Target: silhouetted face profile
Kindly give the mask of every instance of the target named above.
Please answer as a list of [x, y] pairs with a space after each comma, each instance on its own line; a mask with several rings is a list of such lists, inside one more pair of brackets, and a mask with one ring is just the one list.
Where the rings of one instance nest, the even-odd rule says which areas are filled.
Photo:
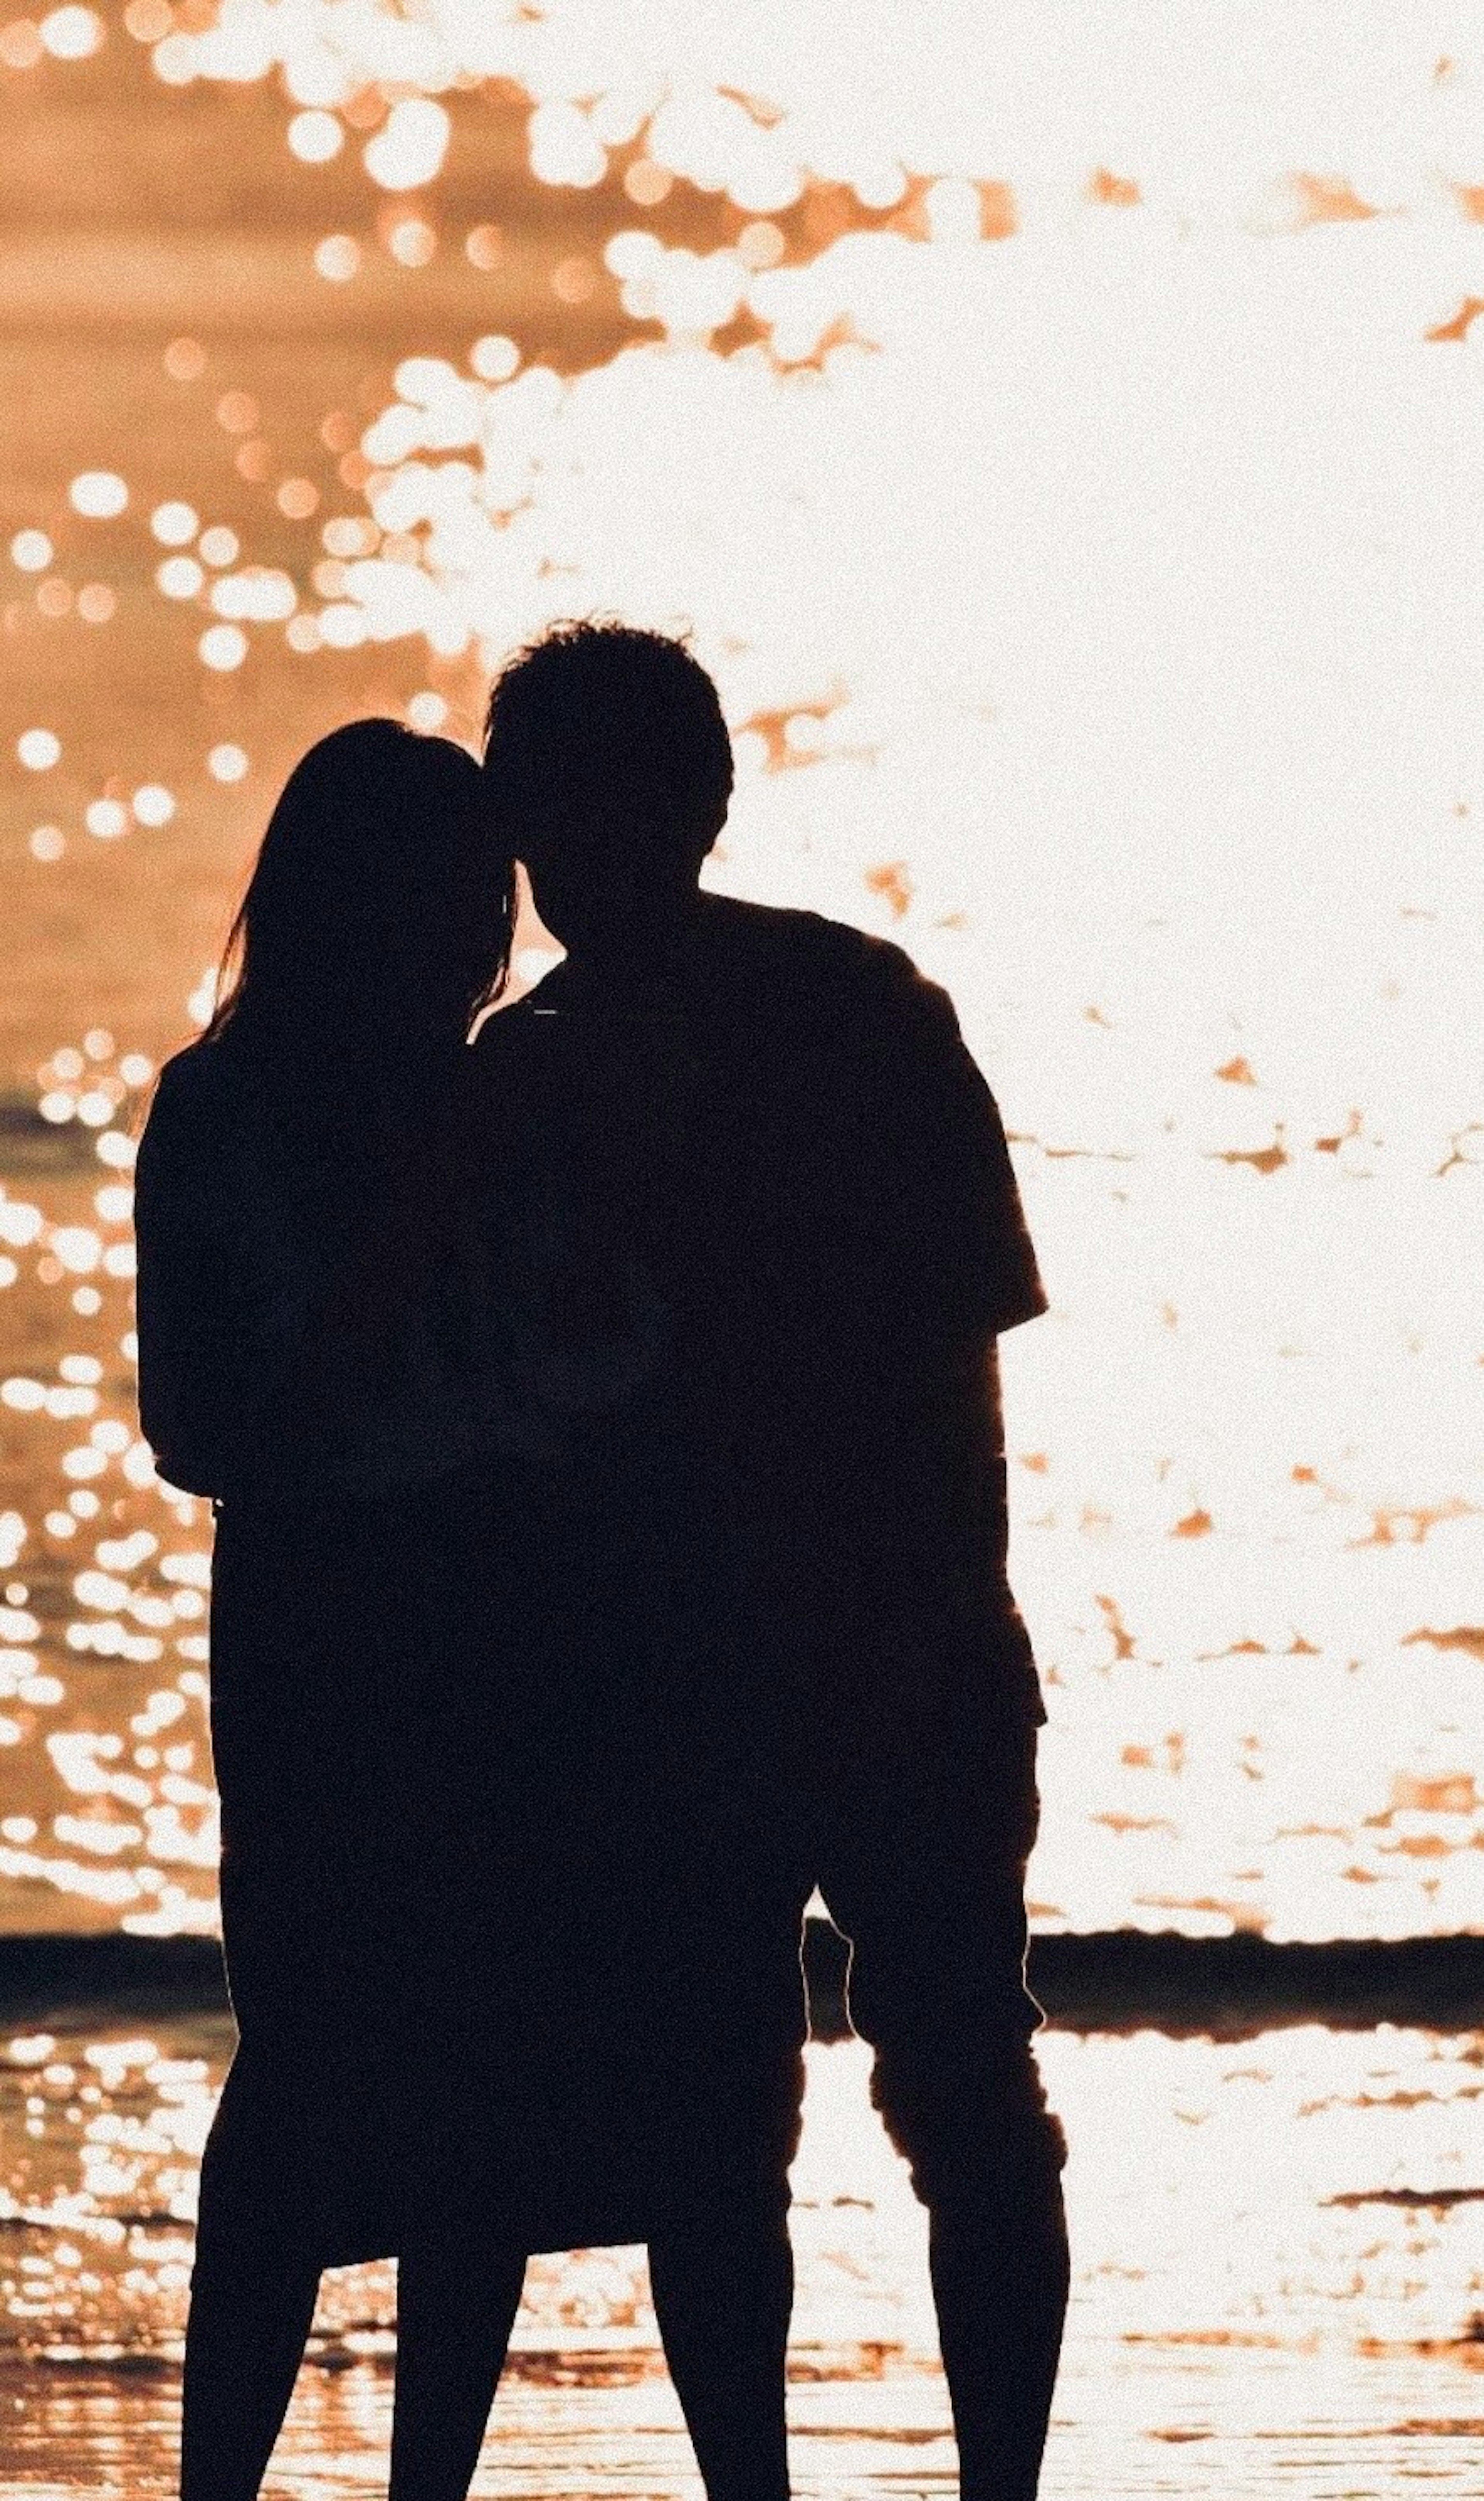
[[484, 778], [498, 835], [527, 866], [541, 918], [572, 955], [587, 961], [632, 957], [685, 921], [694, 906], [701, 864], [725, 820], [733, 775], [730, 742], [713, 683], [681, 642], [618, 624], [577, 623], [557, 626], [509, 663], [494, 685], [488, 717]]
[[512, 860], [500, 850], [475, 760], [448, 741], [417, 736], [389, 718], [350, 722], [313, 745], [294, 769], [274, 810], [229, 942], [219, 1003], [209, 1030], [313, 1060], [361, 1050], [382, 1062], [457, 1045], [506, 977], [512, 915]]

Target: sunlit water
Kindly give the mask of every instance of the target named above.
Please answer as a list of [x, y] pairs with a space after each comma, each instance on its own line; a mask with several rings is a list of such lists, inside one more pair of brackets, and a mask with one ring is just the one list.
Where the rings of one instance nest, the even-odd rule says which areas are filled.
[[[140, 0], [0, 21], [4, 149], [0, 859], [5, 1117], [0, 1157], [0, 1927], [210, 1928], [216, 1841], [204, 1721], [208, 1520], [155, 1482], [133, 1420], [128, 1180], [151, 1063], [190, 1026], [235, 884], [286, 764], [331, 719], [377, 708], [471, 737], [489, 666], [546, 617], [600, 608], [694, 628], [737, 735], [739, 791], [713, 882], [893, 936], [949, 987], [1004, 1106], [1054, 1310], [1006, 1348], [1017, 1578], [1048, 1686], [1038, 1924], [1382, 1936], [1484, 1925], [1479, 1229], [1484, 1170], [1476, 470], [1484, 347], [1484, 58], [1462, 7], [1136, 11], [1115, 50], [1100, 12], [874, 6], [515, 11]], [[1484, 2262], [1469, 2154], [1481, 2071], [1471, 2041], [1291, 2031], [1235, 2048], [1052, 2035], [1043, 2056], [1072, 2136], [1077, 2289], [1047, 2489], [1337, 2495], [1476, 2489]], [[4, 2077], [2, 2476], [17, 2491], [166, 2492], [194, 2167], [226, 2036], [175, 2020], [147, 2045], [96, 2028], [14, 2046]], [[917, 2216], [866, 2111], [859, 2051], [812, 2051], [793, 2406], [800, 2490], [942, 2491], [950, 2474]], [[662, 2494], [690, 2476], [636, 2259], [609, 2253], [537, 2264], [483, 2489]], [[388, 2274], [335, 2280], [279, 2481], [302, 2499], [377, 2491], [388, 2425]]]
[[[135, 0], [0, 27], [2, 72], [38, 139], [3, 175], [16, 190], [4, 815], [16, 1091], [0, 1162], [0, 1924], [209, 1924], [214, 1850], [203, 1717], [205, 1517], [155, 1485], [131, 1417], [127, 1189], [148, 1061], [202, 1010], [209, 944], [283, 762], [330, 716], [375, 705], [472, 732], [487, 666], [550, 614], [603, 608], [693, 626], [735, 725], [740, 785], [714, 882], [832, 912], [897, 938], [952, 989], [1009, 1121], [1054, 1312], [1006, 1350], [1019, 1583], [1049, 1687], [1039, 1919], [1316, 1936], [1473, 1926], [1484, 1917], [1484, 1810], [1476, 1787], [1483, 1457], [1476, 1261], [1484, 1139], [1475, 1033], [1484, 944], [1478, 854], [1477, 502], [1484, 71], [1464, 12], [1322, 9], [1160, 14], [1158, 45], [1110, 59], [1095, 17], [877, 8], [515, 13]], [[230, 197], [183, 179], [208, 158], [235, 166]]]
[[[1475, 2148], [1484, 2073], [1478, 2042], [1395, 2030], [1360, 2038], [1308, 2027], [1235, 2045], [1051, 2035], [1040, 2052], [1051, 2091], [1069, 2125], [1075, 2288], [1045, 2484], [1048, 2493], [1384, 2495], [1415, 2476], [1442, 2494], [1475, 2490], [1484, 2418], [1484, 2192]], [[109, 2026], [12, 2038], [0, 2076], [0, 2476], [27, 2495], [86, 2489], [151, 2501], [168, 2491], [197, 2156], [227, 2045], [222, 2028], [175, 2023], [145, 2038]], [[922, 2217], [866, 2102], [865, 2051], [853, 2045], [811, 2051], [806, 2136], [793, 2180], [800, 2287], [792, 2347], [790, 2410], [800, 2493], [951, 2491], [945, 2391], [935, 2360]], [[511, 2372], [499, 2398], [478, 2491], [665, 2495], [695, 2490], [694, 2470], [659, 2354], [641, 2251], [533, 2260]], [[311, 2353], [269, 2492], [349, 2500], [384, 2490], [395, 2286], [390, 2266], [329, 2276]]]

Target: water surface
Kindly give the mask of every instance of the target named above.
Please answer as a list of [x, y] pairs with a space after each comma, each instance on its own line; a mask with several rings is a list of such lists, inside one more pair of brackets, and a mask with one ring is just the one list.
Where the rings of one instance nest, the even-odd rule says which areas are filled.
[[[1476, 2156], [1484, 2051], [1478, 2038], [1390, 2029], [1360, 2036], [1307, 2026], [1228, 2046], [1138, 2034], [1044, 2037], [1041, 2063], [1071, 2137], [1074, 2292], [1045, 2484], [1046, 2494], [1393, 2496], [1402, 2478], [1449, 2495], [1475, 2491], [1484, 2418], [1484, 2180]], [[159, 2501], [169, 2492], [197, 2157], [228, 2042], [224, 2024], [181, 2021], [129, 2038], [105, 2021], [11, 2038], [1, 2073], [0, 2476], [27, 2496], [91, 2490]], [[791, 2352], [791, 2418], [800, 2493], [947, 2493], [953, 2486], [945, 2394], [934, 2349], [923, 2218], [866, 2101], [867, 2053], [851, 2044], [810, 2050], [806, 2133], [794, 2179], [800, 2286]], [[536, 2259], [476, 2491], [677, 2495], [695, 2490], [693, 2466], [658, 2351], [642, 2251], [608, 2251]], [[313, 2350], [267, 2491], [300, 2501], [364, 2501], [384, 2488], [395, 2277], [389, 2265], [327, 2276]]]

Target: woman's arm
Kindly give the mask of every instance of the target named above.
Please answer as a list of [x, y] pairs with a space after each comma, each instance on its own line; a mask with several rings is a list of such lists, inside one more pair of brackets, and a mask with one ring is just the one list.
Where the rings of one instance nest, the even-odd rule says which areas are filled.
[[165, 1479], [194, 1493], [291, 1497], [312, 1489], [353, 1497], [379, 1495], [498, 1450], [550, 1465], [551, 1422], [511, 1382], [498, 1284], [472, 1143], [433, 1106], [407, 1139], [408, 1179], [395, 1189], [370, 1172], [362, 1188], [324, 1188], [312, 1152], [295, 1155], [232, 1071], [187, 1053], [165, 1069], [141, 1147], [136, 1181], [141, 1423]]
[[194, 1494], [217, 1496], [224, 1490], [230, 1427], [241, 1398], [242, 1332], [222, 1221], [217, 1177], [224, 1149], [189, 1069], [177, 1060], [164, 1068], [140, 1146], [135, 1181], [139, 1398], [142, 1430], [167, 1482]]
[[140, 1412], [143, 1430], [169, 1484], [214, 1498], [250, 1491], [287, 1494], [311, 1483], [354, 1484], [357, 1428], [384, 1400], [388, 1384], [377, 1378], [376, 1292], [364, 1263], [379, 1247], [374, 1211], [332, 1225], [314, 1191], [313, 1160], [299, 1168], [264, 1128], [262, 1108], [233, 1069], [196, 1050], [166, 1065], [139, 1149], [135, 1203]]

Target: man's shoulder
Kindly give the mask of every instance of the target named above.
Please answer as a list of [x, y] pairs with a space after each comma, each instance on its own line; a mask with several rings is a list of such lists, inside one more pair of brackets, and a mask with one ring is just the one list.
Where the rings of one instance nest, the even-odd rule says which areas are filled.
[[[958, 1041], [957, 1021], [948, 994], [923, 975], [904, 949], [852, 925], [810, 911], [707, 894], [681, 987], [684, 1008], [715, 1035], [748, 1032], [758, 1044], [769, 1034], [790, 1037], [790, 1048], [805, 1041], [865, 1043], [874, 1035], [904, 1050]], [[524, 1074], [546, 1057], [540, 1039], [544, 1026], [559, 1029], [573, 1011], [580, 1023], [584, 988], [560, 966], [536, 988], [484, 1020], [471, 1053], [477, 1091], [499, 1073]]]
[[929, 982], [902, 948], [849, 924], [804, 909], [768, 906], [720, 897], [708, 897], [705, 949], [709, 973], [713, 968], [769, 1013], [842, 1015], [850, 1018], [946, 1002], [945, 994]]

